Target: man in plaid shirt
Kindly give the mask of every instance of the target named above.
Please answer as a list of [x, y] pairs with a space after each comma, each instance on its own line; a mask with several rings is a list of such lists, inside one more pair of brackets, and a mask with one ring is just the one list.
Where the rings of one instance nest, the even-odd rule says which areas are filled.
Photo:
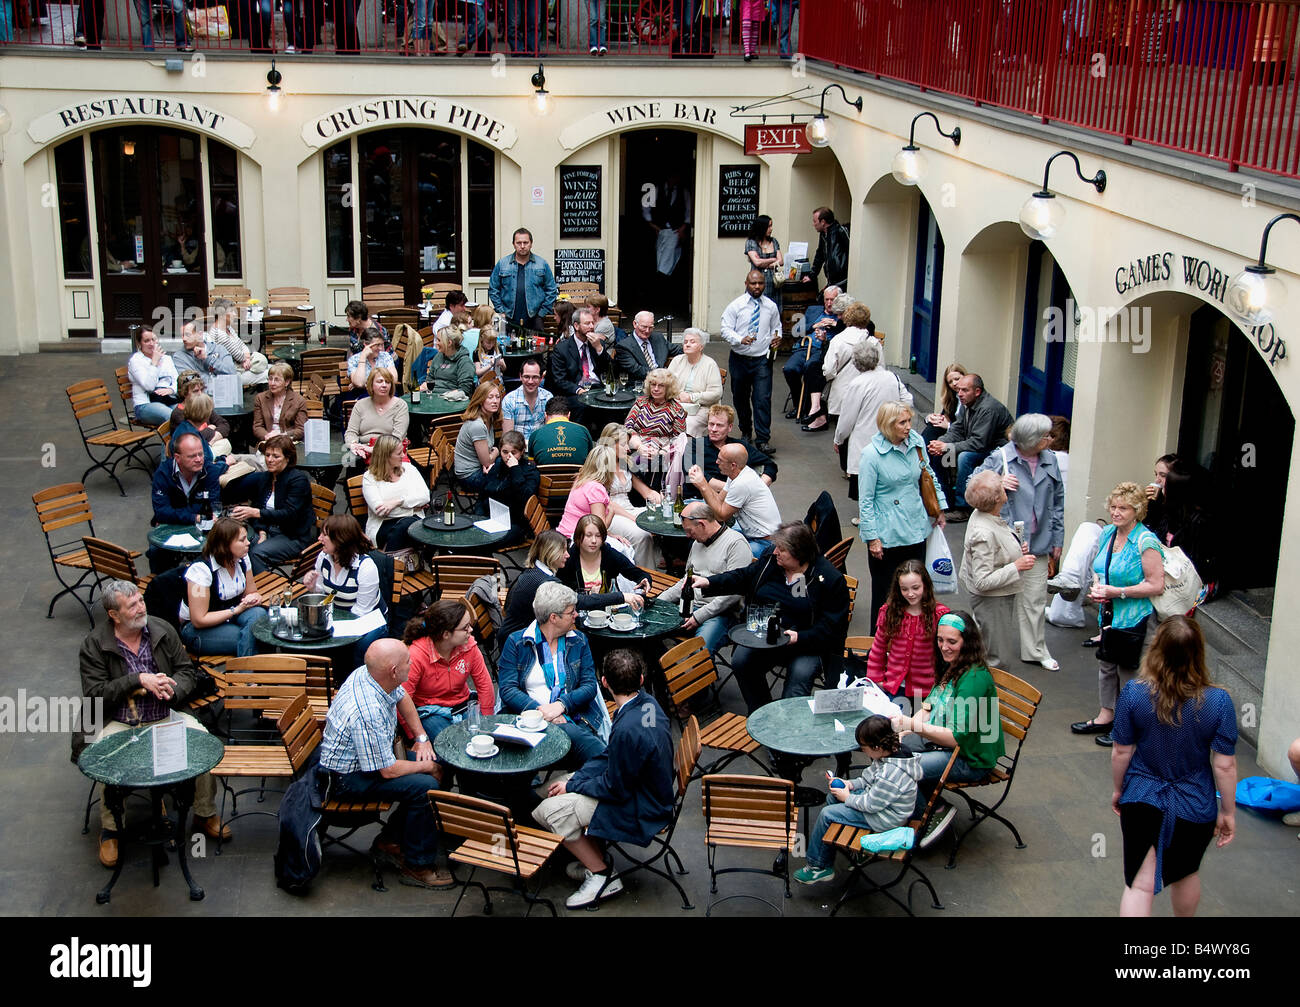
[[[365, 653], [365, 666], [355, 670], [339, 690], [329, 711], [320, 751], [320, 766], [331, 773], [330, 796], [343, 801], [388, 800], [398, 802], [374, 846], [374, 852], [400, 870], [402, 884], [435, 889], [451, 887], [454, 882], [450, 872], [436, 868], [437, 836], [427, 791], [440, 788], [432, 746], [423, 730], [415, 706], [402, 687], [409, 677], [409, 656], [406, 646], [394, 638], [374, 642]], [[399, 713], [415, 740], [411, 760], [399, 762], [394, 755], [393, 742]]]

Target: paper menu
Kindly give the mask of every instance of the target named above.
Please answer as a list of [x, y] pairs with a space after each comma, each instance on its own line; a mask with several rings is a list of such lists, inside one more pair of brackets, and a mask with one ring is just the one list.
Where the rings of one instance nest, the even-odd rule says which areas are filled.
[[805, 241], [791, 241], [788, 246], [786, 258], [789, 261], [807, 260], [808, 256], [808, 251], [809, 243]]
[[330, 450], [330, 429], [328, 421], [324, 419], [307, 419], [304, 426], [304, 446], [306, 454], [328, 454]]
[[215, 408], [232, 408], [242, 405], [242, 388], [239, 376], [232, 374], [221, 374], [213, 376], [213, 399]]
[[546, 732], [525, 732], [508, 724], [503, 724], [494, 728], [491, 733], [493, 737], [506, 742], [531, 747], [535, 747], [547, 737]]
[[363, 636], [375, 629], [386, 626], [386, 616], [380, 609], [376, 608], [366, 615], [355, 619], [337, 619], [333, 621], [334, 634], [346, 636]]
[[153, 756], [153, 771], [155, 778], [185, 771], [188, 766], [187, 730], [183, 721], [174, 718], [152, 728]]
[[196, 548], [202, 544], [200, 540], [190, 533], [178, 533], [170, 536], [163, 544], [169, 548]]
[[509, 531], [511, 524], [509, 508], [497, 500], [489, 498], [490, 518], [474, 522], [475, 526], [488, 533], [504, 532]]

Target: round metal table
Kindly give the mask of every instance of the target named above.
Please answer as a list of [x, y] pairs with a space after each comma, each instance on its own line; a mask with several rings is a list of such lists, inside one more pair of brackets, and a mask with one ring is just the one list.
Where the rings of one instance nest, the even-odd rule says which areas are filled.
[[[178, 524], [166, 524], [152, 527], [148, 530], [147, 541], [151, 547], [185, 556], [197, 556], [201, 554], [206, 537], [204, 533], [200, 532], [195, 524], [182, 525]], [[188, 534], [198, 542], [195, 546], [168, 545], [167, 541], [173, 535]]]
[[349, 633], [348, 626], [353, 620], [347, 611], [336, 608], [333, 625], [334, 631], [331, 636], [318, 639], [291, 640], [282, 638], [273, 634], [269, 618], [262, 618], [253, 626], [253, 634], [258, 643], [277, 650], [290, 653], [299, 652], [319, 652], [353, 645], [365, 634]]
[[[162, 845], [170, 839], [174, 845], [192, 902], [202, 900], [205, 894], [192, 877], [187, 859], [189, 810], [193, 802], [196, 778], [214, 768], [223, 758], [224, 746], [220, 739], [200, 730], [186, 729], [187, 766], [182, 770], [159, 776], [153, 772], [153, 725], [145, 725], [108, 736], [85, 749], [78, 758], [78, 765], [85, 776], [104, 785], [104, 800], [113, 814], [120, 845], [117, 863], [106, 886], [96, 894], [96, 903], [107, 904], [127, 858], [124, 846], [128, 834], [124, 828], [124, 800], [130, 790], [149, 789], [153, 820], [144, 841], [153, 847], [153, 881], [156, 888], [159, 884], [159, 868], [168, 862]], [[160, 801], [153, 791], [171, 792], [176, 807], [177, 821], [169, 836], [160, 812]]]
[[[444, 552], [480, 552], [487, 556], [491, 554], [491, 547], [505, 539], [509, 534], [509, 529], [499, 532], [488, 532], [475, 526], [460, 530], [447, 530], [440, 528], [428, 528], [420, 521], [409, 526], [407, 533], [410, 538], [425, 546]], [[435, 512], [434, 517], [440, 517], [440, 512]]]
[[224, 417], [230, 421], [232, 447], [239, 449], [247, 449], [251, 443], [253, 407], [246, 398], [243, 404], [236, 406], [225, 406], [214, 409], [214, 414]]
[[665, 520], [662, 515], [661, 507], [648, 506], [636, 517], [636, 523], [639, 528], [666, 539], [688, 539], [689, 537], [682, 526], [674, 523], [671, 518]]
[[758, 650], [765, 650], [778, 649], [788, 644], [788, 630], [782, 630], [776, 643], [768, 643], [766, 637], [766, 630], [755, 632], [748, 629], [746, 623], [740, 622], [730, 627], [728, 634], [729, 640], [736, 645]]
[[684, 621], [678, 612], [676, 603], [655, 599], [647, 603], [641, 614], [641, 626], [625, 631], [616, 630], [609, 626], [597, 628], [585, 624], [585, 612], [583, 631], [589, 636], [612, 642], [641, 641], [657, 639], [671, 634], [680, 629]]
[[336, 480], [326, 480], [326, 474], [333, 470], [341, 470], [342, 466], [340, 454], [331, 450], [324, 452], [308, 453], [304, 451], [299, 453], [297, 466], [307, 472], [319, 486], [332, 487]]
[[274, 361], [287, 362], [293, 370], [295, 379], [299, 379], [301, 375], [301, 363], [304, 347], [296, 343], [277, 343], [267, 350], [266, 355]]
[[616, 391], [611, 397], [600, 384], [573, 397], [573, 401], [581, 406], [582, 422], [597, 434], [607, 422], [623, 422], [639, 394], [637, 390], [629, 389]]
[[[498, 754], [487, 758], [479, 758], [468, 755], [466, 749], [471, 735], [466, 721], [448, 727], [438, 734], [433, 743], [435, 752], [439, 760], [467, 772], [497, 775], [516, 774], [531, 774], [550, 766], [564, 758], [572, 747], [569, 738], [561, 728], [552, 724], [547, 724], [544, 740], [534, 747], [497, 742]], [[512, 714], [482, 715], [478, 721], [484, 733], [490, 733], [493, 727], [503, 724], [514, 726], [516, 715]]]
[[404, 395], [403, 399], [407, 404], [411, 415], [418, 417], [435, 417], [449, 415], [463, 412], [468, 405], [468, 400], [452, 401], [447, 400], [442, 393], [430, 392], [421, 392], [421, 400], [418, 404], [412, 402], [412, 394]]

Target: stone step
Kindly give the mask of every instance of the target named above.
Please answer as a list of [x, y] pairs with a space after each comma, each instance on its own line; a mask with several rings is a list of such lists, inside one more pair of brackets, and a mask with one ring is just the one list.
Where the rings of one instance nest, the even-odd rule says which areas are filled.
[[[1258, 746], [1258, 727], [1262, 702], [1263, 665], [1261, 661], [1257, 669], [1252, 665], [1243, 666], [1236, 657], [1230, 658], [1211, 651], [1207, 655], [1207, 661], [1213, 682], [1228, 691], [1232, 696], [1237, 712], [1240, 735], [1253, 745]], [[1252, 715], [1246, 715], [1247, 706], [1253, 707]]]
[[1259, 673], [1262, 683], [1263, 665], [1267, 654], [1271, 620], [1262, 616], [1256, 609], [1231, 594], [1202, 605], [1197, 612], [1197, 620], [1203, 630], [1208, 647], [1222, 654], [1254, 658], [1260, 669]]

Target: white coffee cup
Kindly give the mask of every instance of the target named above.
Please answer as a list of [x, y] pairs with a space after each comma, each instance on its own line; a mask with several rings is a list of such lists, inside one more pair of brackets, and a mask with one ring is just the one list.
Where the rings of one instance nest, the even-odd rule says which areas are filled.
[[528, 729], [536, 729], [541, 727], [544, 721], [541, 711], [536, 709], [531, 709], [522, 712], [519, 717], [521, 726]]
[[596, 628], [604, 627], [608, 622], [609, 618], [608, 613], [600, 609], [589, 611], [586, 617], [586, 621], [589, 626]]
[[481, 755], [485, 755], [489, 754], [494, 746], [493, 738], [490, 735], [482, 734], [471, 736], [470, 743], [471, 750], [476, 754]]

